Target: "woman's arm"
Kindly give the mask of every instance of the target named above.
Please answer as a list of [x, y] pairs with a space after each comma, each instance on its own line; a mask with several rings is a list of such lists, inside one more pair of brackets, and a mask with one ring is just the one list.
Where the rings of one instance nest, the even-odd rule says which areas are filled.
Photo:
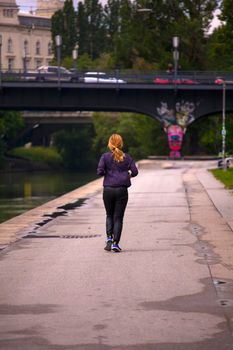
[[99, 161], [99, 163], [97, 169], [97, 175], [103, 176], [104, 174], [105, 176], [105, 162], [104, 155], [102, 155]]
[[129, 169], [129, 173], [131, 177], [134, 177], [138, 175], [138, 170], [135, 163], [133, 159], [131, 159], [131, 161]]

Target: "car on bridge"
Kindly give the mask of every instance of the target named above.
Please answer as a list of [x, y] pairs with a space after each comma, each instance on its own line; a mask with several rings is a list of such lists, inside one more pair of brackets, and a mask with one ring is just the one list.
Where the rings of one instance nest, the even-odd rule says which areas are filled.
[[77, 80], [77, 77], [67, 69], [63, 67], [59, 66], [41, 66], [28, 78], [31, 78], [31, 80], [33, 76], [35, 80], [43, 82], [44, 81], [56, 81], [59, 79], [62, 81], [73, 81]]
[[126, 81], [108, 75], [104, 72], [86, 72], [80, 80], [86, 83], [126, 83]]
[[225, 84], [229, 85], [233, 84], [233, 79], [230, 80], [229, 78], [217, 77], [215, 80], [215, 84], [221, 85], [225, 83]]
[[198, 84], [198, 81], [188, 78], [176, 78], [178, 79], [170, 78], [162, 78], [158, 77], [153, 80], [153, 82], [156, 84], [160, 84], [164, 85], [169, 84], [185, 84], [187, 85]]
[[218, 76], [215, 80], [215, 84], [216, 84], [220, 85], [223, 84], [223, 80], [224, 82], [223, 78], [219, 77]]

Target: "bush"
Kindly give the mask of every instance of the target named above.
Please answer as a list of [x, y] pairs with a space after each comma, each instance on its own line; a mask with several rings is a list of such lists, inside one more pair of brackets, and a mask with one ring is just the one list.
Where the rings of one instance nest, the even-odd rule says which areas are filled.
[[64, 167], [68, 169], [75, 170], [85, 170], [89, 169], [93, 166], [94, 162], [92, 149], [93, 127], [92, 125], [85, 124], [78, 127], [74, 127], [70, 130], [62, 130], [54, 134], [54, 144], [61, 156]]
[[11, 150], [9, 154], [15, 156], [23, 158], [31, 161], [37, 163], [43, 163], [52, 167], [52, 168], [56, 168], [61, 166], [62, 164], [62, 159], [60, 155], [55, 148], [51, 147], [33, 147], [27, 148], [23, 147], [19, 147], [12, 150]]

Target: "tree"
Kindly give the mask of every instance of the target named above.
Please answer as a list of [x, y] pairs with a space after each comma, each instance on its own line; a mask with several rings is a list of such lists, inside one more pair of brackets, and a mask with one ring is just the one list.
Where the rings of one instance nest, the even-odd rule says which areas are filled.
[[120, 0], [108, 0], [107, 4], [104, 7], [103, 16], [104, 14], [104, 24], [106, 31], [106, 51], [108, 52], [112, 52], [114, 56], [116, 52], [115, 47], [115, 42], [117, 38], [119, 32], [120, 26]]
[[182, 69], [204, 69], [207, 67], [206, 52], [206, 34], [213, 16], [213, 12], [217, 6], [217, 1], [213, 0], [207, 0], [203, 1], [195, 0], [186, 0], [182, 1], [174, 0], [167, 1], [159, 0], [148, 0], [143, 2], [143, 7], [151, 10], [147, 12], [138, 12], [143, 1], [135, 0], [135, 19], [134, 28], [135, 37], [134, 42], [137, 40], [135, 47], [140, 56], [151, 62], [157, 63], [162, 69], [166, 68], [168, 63], [172, 61], [172, 36], [177, 35], [181, 37], [180, 50], [180, 63]]
[[103, 18], [103, 10], [102, 6], [99, 2], [99, 0], [84, 0], [84, 2], [79, 2], [78, 5], [77, 17], [78, 29], [78, 38], [80, 49], [81, 54], [87, 53], [92, 59], [96, 59], [104, 51], [105, 47], [105, 41], [106, 35]]
[[119, 14], [118, 23], [119, 23], [118, 27], [118, 31], [115, 35], [114, 39], [115, 51], [116, 63], [118, 67], [131, 68], [133, 59], [133, 49], [132, 32], [133, 28], [132, 23], [133, 16], [132, 8], [132, 4], [130, 0], [120, 0]]
[[64, 130], [57, 132], [54, 136], [54, 144], [58, 151], [62, 157], [63, 163], [65, 168], [73, 170], [86, 170], [92, 166], [93, 159], [92, 158], [92, 144], [93, 130], [92, 125], [86, 125], [84, 124], [78, 128], [74, 128], [74, 127], [70, 130]]
[[229, 71], [233, 71], [233, 58], [232, 54], [233, 48], [233, 19], [232, 14], [233, 0], [223, 0], [221, 6], [221, 12], [219, 16], [219, 20], [223, 21], [221, 26], [214, 30], [212, 34], [208, 43], [207, 49], [209, 61], [211, 68]]
[[0, 167], [3, 163], [3, 156], [5, 152], [8, 147], [8, 143], [15, 139], [20, 130], [24, 127], [24, 121], [20, 112], [10, 111], [0, 111]]
[[77, 43], [77, 33], [76, 14], [74, 9], [72, 0], [66, 0], [63, 9], [56, 11], [51, 20], [51, 27], [53, 46], [54, 53], [56, 58], [57, 58], [55, 38], [56, 35], [61, 35], [62, 38], [61, 55], [63, 59], [67, 56], [72, 56], [72, 51]]
[[[211, 21], [213, 18], [213, 13], [219, 3], [215, 0], [206, 0], [202, 1], [198, 0], [193, 1], [189, 0], [185, 0], [180, 4], [183, 9], [184, 18], [179, 24], [177, 29], [180, 34], [182, 33], [182, 38], [185, 38], [182, 41], [182, 55], [181, 64], [184, 68], [193, 69], [204, 69], [208, 68], [208, 63], [206, 59], [206, 49], [207, 37], [206, 37]], [[186, 30], [184, 31], [184, 27]]]
[[160, 154], [167, 154], [168, 150], [166, 134], [163, 132], [161, 124], [147, 116], [130, 113], [118, 113], [113, 115], [105, 113], [95, 113], [93, 117], [93, 121], [96, 135], [93, 141], [93, 147], [97, 155], [107, 151], [106, 145], [111, 134], [118, 133], [122, 135], [124, 140], [124, 148], [125, 152], [129, 152], [134, 157], [138, 159], [146, 157], [149, 155]]

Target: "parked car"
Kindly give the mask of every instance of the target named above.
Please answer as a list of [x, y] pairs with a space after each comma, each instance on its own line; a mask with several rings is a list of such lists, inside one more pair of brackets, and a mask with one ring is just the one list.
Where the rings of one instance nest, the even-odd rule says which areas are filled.
[[59, 76], [59, 71], [60, 73], [60, 80], [65, 81], [72, 81], [74, 78], [74, 76], [70, 71], [63, 67], [53, 66], [42, 66], [36, 69], [35, 79], [38, 81], [57, 81]]
[[82, 80], [86, 83], [127, 83], [124, 80], [113, 77], [108, 76], [105, 72], [86, 72], [83, 77]]
[[176, 79], [170, 78], [158, 78], [160, 77], [156, 78], [152, 81], [156, 84], [164, 84], [162, 85], [171, 84], [188, 84], [186, 85], [198, 84], [198, 82], [194, 80], [187, 78], [180, 78]]

